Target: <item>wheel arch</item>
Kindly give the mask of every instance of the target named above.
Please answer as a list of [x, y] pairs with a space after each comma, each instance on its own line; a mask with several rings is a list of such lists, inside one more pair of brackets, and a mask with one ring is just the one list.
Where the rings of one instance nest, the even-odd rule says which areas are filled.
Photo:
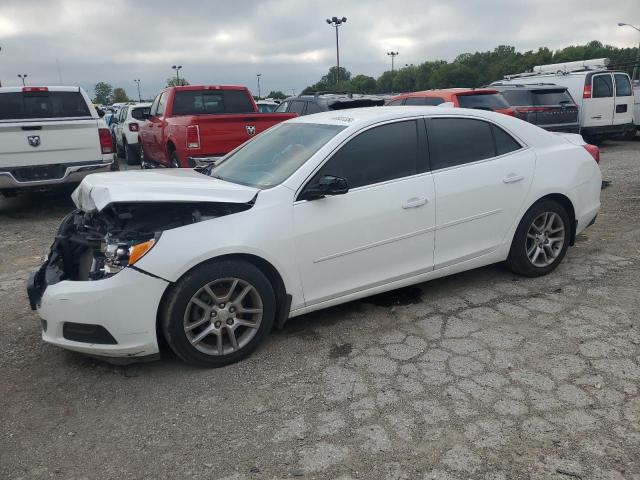
[[551, 200], [555, 201], [564, 207], [569, 215], [570, 219], [570, 237], [569, 246], [574, 246], [575, 242], [577, 224], [576, 220], [575, 209], [573, 203], [566, 195], [559, 193], [550, 193], [539, 198], [525, 209], [520, 218], [516, 227], [519, 225], [527, 211], [532, 208], [536, 204], [546, 200]]
[[171, 283], [165, 290], [158, 305], [156, 316], [156, 335], [158, 344], [165, 349], [168, 348], [160, 325], [161, 317], [161, 313], [174, 286], [193, 270], [208, 263], [225, 260], [238, 260], [250, 263], [260, 270], [267, 278], [273, 287], [276, 299], [276, 314], [274, 324], [275, 328], [282, 328], [288, 317], [291, 300], [291, 296], [287, 294], [285, 285], [281, 275], [275, 267], [268, 261], [263, 258], [256, 255], [244, 253], [236, 253], [232, 254], [225, 254], [208, 259], [195, 265], [181, 275], [176, 281]]

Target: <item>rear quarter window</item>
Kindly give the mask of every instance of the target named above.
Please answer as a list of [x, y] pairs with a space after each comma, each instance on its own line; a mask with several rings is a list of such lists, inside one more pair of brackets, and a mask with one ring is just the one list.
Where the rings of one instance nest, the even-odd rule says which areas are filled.
[[0, 120], [10, 120], [52, 118], [87, 117], [91, 117], [88, 105], [80, 92], [49, 92], [13, 92], [0, 94]]
[[509, 108], [509, 105], [505, 99], [498, 93], [491, 94], [481, 94], [457, 95], [459, 106], [463, 108], [470, 108], [488, 110], [493, 110]]

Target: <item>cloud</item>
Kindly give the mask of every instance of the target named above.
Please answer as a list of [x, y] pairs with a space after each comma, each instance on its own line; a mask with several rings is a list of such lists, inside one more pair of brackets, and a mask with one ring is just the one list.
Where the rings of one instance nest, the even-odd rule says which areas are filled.
[[453, 60], [459, 53], [491, 49], [500, 44], [513, 45], [521, 51], [547, 46], [553, 49], [596, 39], [619, 46], [635, 46], [640, 40], [640, 34], [632, 29], [616, 27], [618, 21], [632, 22], [640, 17], [637, 0], [618, 0], [615, 9], [602, 0], [487, 0], [480, 2], [473, 0], [396, 0], [370, 0], [366, 2], [278, 0], [218, 0], [214, 2], [162, 0], [147, 2], [139, 0], [2, 0], [0, 8], [0, 78], [5, 85], [18, 84], [17, 73], [28, 73], [32, 84], [78, 84], [90, 90], [97, 81], [106, 81], [134, 93], [134, 78], [140, 78], [143, 96], [152, 97], [173, 73], [170, 66], [177, 63], [184, 65], [181, 73], [193, 83], [237, 83], [255, 87], [257, 73], [261, 73], [262, 90], [298, 91], [317, 80], [335, 62], [335, 32], [324, 21], [335, 14], [349, 19], [340, 29], [341, 64], [353, 72], [377, 76], [390, 66], [386, 51], [399, 50], [398, 65], [437, 59]]

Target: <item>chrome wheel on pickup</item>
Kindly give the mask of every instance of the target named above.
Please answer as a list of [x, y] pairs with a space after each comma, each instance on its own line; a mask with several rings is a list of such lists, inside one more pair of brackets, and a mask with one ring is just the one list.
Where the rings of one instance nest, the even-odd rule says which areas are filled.
[[240, 360], [252, 352], [269, 332], [274, 322], [276, 302], [273, 287], [263, 272], [251, 263], [235, 260], [210, 261], [197, 267], [183, 277], [168, 294], [161, 316], [163, 332], [168, 344], [179, 357], [190, 363], [202, 366], [223, 366]]

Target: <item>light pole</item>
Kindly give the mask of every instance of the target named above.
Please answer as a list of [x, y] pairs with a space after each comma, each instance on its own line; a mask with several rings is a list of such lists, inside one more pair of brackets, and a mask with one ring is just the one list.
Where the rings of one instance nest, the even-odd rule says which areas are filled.
[[261, 73], [257, 73], [259, 74], [256, 74], [257, 78], [258, 94], [258, 99], [262, 98], [261, 97], [261, 93], [260, 82]]
[[179, 75], [179, 70], [183, 67], [180, 65], [172, 65], [174, 66], [170, 67], [176, 71], [176, 85], [179, 86], [181, 85]]
[[394, 61], [395, 57], [399, 55], [399, 52], [395, 51], [390, 51], [386, 53], [386, 54], [391, 57], [392, 69], [392, 74], [394, 71]]
[[140, 79], [134, 79], [134, 83], [135, 81], [137, 85], [138, 94], [139, 96], [139, 102], [141, 102], [140, 84]]
[[28, 75], [26, 74], [19, 74], [17, 75], [22, 81], [23, 86], [25, 86], [25, 82]]
[[[638, 63], [640, 63], [640, 44], [639, 44], [634, 67], [632, 74], [632, 80], [634, 80], [636, 76], [636, 73], [638, 69]], [[640, 32], [640, 28], [630, 24], [619, 22], [618, 25], [620, 27], [627, 26], [632, 28]]]
[[328, 24], [335, 28], [336, 38], [336, 56], [337, 60], [336, 81], [336, 87], [338, 90], [339, 86], [340, 64], [339, 57], [339, 43], [338, 30], [341, 25], [347, 21], [346, 17], [339, 18], [335, 16], [330, 19], [326, 19], [327, 24]]

